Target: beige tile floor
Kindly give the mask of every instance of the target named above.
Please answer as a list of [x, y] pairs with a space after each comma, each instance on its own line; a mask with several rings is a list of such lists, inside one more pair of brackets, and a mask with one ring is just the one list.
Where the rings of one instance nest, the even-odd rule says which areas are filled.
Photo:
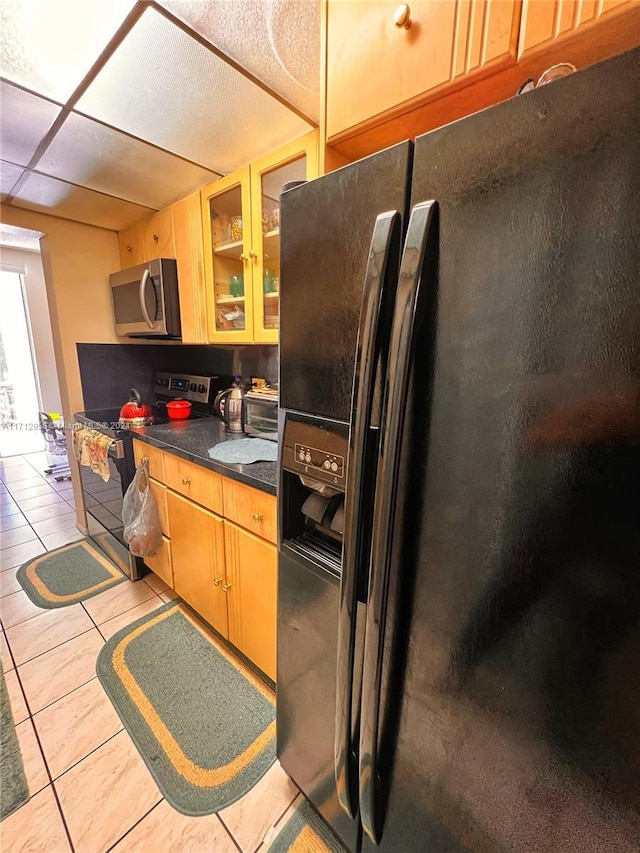
[[214, 815], [192, 819], [177, 812], [164, 800], [95, 675], [95, 661], [102, 644], [116, 631], [175, 596], [155, 575], [133, 584], [123, 584], [85, 602], [65, 608], [46, 610], [33, 606], [14, 578], [17, 569], [25, 560], [82, 536], [76, 528], [70, 483], [57, 484], [45, 476], [43, 453], [0, 460], [0, 652], [30, 792], [30, 801], [0, 823], [0, 849], [5, 853], [103, 853], [117, 851], [212, 853], [265, 853], [300, 793], [277, 762], [243, 799]]

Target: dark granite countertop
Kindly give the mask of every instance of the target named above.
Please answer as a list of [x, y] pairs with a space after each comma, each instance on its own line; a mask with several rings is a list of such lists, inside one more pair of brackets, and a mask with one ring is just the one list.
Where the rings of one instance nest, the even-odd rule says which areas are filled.
[[277, 494], [277, 464], [273, 462], [258, 462], [246, 465], [222, 463], [211, 459], [208, 454], [208, 449], [226, 441], [233, 441], [237, 437], [228, 435], [221, 421], [212, 417], [181, 421], [176, 420], [161, 424], [131, 430], [131, 434], [136, 438], [226, 476], [273, 495]]

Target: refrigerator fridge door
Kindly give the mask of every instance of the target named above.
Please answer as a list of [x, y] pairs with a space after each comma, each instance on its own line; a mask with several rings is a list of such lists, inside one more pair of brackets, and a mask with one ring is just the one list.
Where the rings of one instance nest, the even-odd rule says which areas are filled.
[[[281, 465], [281, 494], [278, 620], [278, 755], [283, 766], [352, 852], [359, 848], [360, 828], [357, 814], [357, 758], [362, 650], [358, 629], [367, 585], [361, 581], [361, 552], [368, 550], [368, 543], [353, 544], [352, 530], [370, 527], [370, 512], [360, 499], [371, 481], [370, 463], [376, 461], [377, 448], [370, 424], [379, 416], [381, 382], [376, 364], [388, 338], [408, 194], [412, 144], [407, 142], [281, 195], [281, 309], [280, 364], [281, 446], [289, 467]], [[358, 426], [359, 441], [348, 448], [348, 463], [363, 474], [357, 490], [350, 485], [343, 528], [349, 544], [334, 573], [314, 563], [312, 550], [288, 542], [295, 527], [292, 517], [300, 497], [299, 474], [312, 480], [318, 476], [315, 456], [323, 464], [325, 446], [311, 434], [287, 451], [286, 424], [291, 425], [290, 411], [300, 413], [311, 423], [316, 420], [327, 434], [352, 424], [352, 396], [356, 361], [368, 414]], [[368, 333], [362, 339], [363, 353], [356, 354], [360, 322], [375, 335], [370, 352]], [[344, 491], [344, 478], [337, 478], [336, 485]], [[330, 485], [332, 467], [325, 472]]]
[[[365, 768], [375, 780], [374, 818], [379, 844], [364, 835], [363, 852], [545, 850], [555, 853], [635, 850], [640, 836], [640, 680], [640, 598], [638, 498], [640, 475], [640, 50], [635, 50], [417, 139], [411, 204], [438, 200], [438, 284], [428, 292], [424, 326], [416, 342], [398, 470], [395, 524], [387, 579], [386, 618], [377, 690], [363, 696], [363, 720], [373, 713], [367, 702], [380, 700], [375, 766]], [[366, 802], [371, 780], [364, 776], [359, 794]]]
[[412, 144], [405, 142], [284, 193], [281, 198], [281, 278], [280, 407], [349, 423], [357, 335], [362, 303], [365, 273], [376, 216], [386, 211], [399, 211], [403, 219], [407, 207]]

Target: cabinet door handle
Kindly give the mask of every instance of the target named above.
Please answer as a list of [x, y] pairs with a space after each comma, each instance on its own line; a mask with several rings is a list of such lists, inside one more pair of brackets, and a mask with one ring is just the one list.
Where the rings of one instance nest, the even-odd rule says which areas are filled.
[[126, 246], [126, 251], [128, 252], [132, 252], [132, 247], [129, 245]]
[[397, 28], [402, 29], [408, 29], [412, 26], [411, 11], [408, 4], [402, 4], [397, 7], [394, 16], [394, 23]]
[[252, 518], [254, 522], [258, 523], [262, 522], [264, 517], [262, 513], [253, 513]]
[[248, 256], [243, 253], [239, 256], [239, 259], [243, 262], [247, 260], [248, 260]]
[[249, 258], [256, 260], [258, 256], [257, 254], [254, 250], [250, 250], [249, 254]]
[[183, 477], [182, 480], [182, 484], [186, 486], [191, 484], [191, 479], [187, 477]]
[[153, 235], [153, 239], [156, 243], [160, 240], [159, 239], [158, 235], [154, 234]]
[[230, 582], [228, 583], [222, 584], [222, 590], [226, 592], [228, 592], [232, 585]]
[[217, 588], [222, 582], [222, 577], [217, 577], [213, 579], [213, 583]]

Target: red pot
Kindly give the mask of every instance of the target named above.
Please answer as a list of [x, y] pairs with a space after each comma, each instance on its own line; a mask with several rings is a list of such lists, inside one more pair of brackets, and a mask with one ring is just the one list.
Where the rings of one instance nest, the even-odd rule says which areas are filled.
[[142, 403], [140, 395], [136, 389], [132, 388], [130, 391], [130, 400], [122, 408], [120, 412], [120, 421], [131, 426], [142, 426], [152, 424], [154, 420], [153, 411], [150, 405]]
[[188, 400], [177, 399], [166, 404], [167, 411], [169, 419], [186, 419], [190, 417], [192, 405]]

